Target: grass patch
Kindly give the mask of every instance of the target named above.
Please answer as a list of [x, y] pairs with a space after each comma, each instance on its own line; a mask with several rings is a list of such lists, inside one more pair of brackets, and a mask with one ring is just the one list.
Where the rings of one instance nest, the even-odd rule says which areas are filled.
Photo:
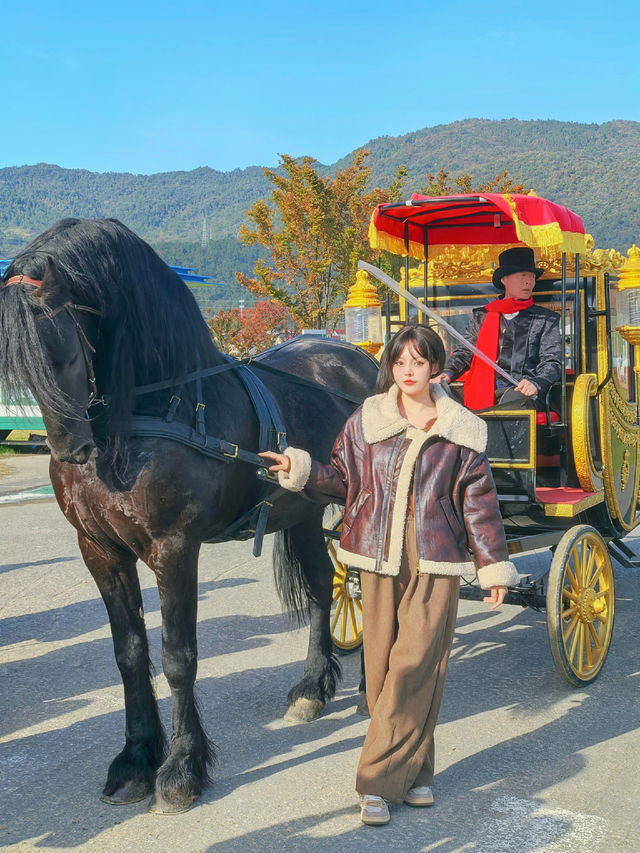
[[[0, 455], [11, 456], [27, 451], [34, 447], [34, 443], [29, 441], [30, 437], [35, 435], [42, 436], [46, 436], [46, 431], [14, 430], [6, 436], [7, 440], [24, 442], [24, 446], [8, 446], [0, 444]], [[37, 445], [39, 449], [45, 445]]]

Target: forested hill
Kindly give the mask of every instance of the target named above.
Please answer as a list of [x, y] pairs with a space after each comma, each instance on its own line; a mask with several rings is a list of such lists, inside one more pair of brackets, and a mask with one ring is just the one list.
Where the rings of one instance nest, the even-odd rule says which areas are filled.
[[[640, 243], [640, 122], [614, 121], [600, 125], [548, 121], [492, 120], [470, 119], [394, 137], [381, 137], [362, 144], [369, 150], [373, 185], [388, 185], [400, 163], [408, 167], [407, 194], [427, 183], [427, 175], [445, 169], [453, 177], [469, 171], [476, 181], [488, 179], [507, 169], [513, 179], [535, 189], [538, 194], [565, 205], [578, 212], [599, 246], [625, 251], [633, 242]], [[0, 257], [9, 256], [25, 245], [27, 241], [63, 216], [115, 216], [150, 241], [169, 262], [198, 266], [194, 253], [198, 251], [199, 271], [228, 283], [230, 266], [249, 269], [250, 254], [233, 238], [247, 208], [258, 198], [268, 194], [269, 186], [258, 166], [224, 173], [203, 166], [190, 172], [172, 172], [149, 175], [91, 172], [41, 164], [0, 169]], [[349, 156], [319, 170], [328, 172], [351, 161]], [[216, 259], [223, 253], [226, 259], [222, 266]]]
[[36, 235], [64, 216], [95, 217], [116, 217], [149, 241], [166, 240], [201, 240], [203, 235], [214, 238], [232, 234], [243, 219], [245, 210], [258, 198], [268, 193], [268, 185], [259, 166], [224, 173], [205, 167], [189, 171], [136, 175], [125, 173], [97, 173], [84, 170], [64, 169], [54, 165], [40, 164], [33, 166], [0, 168], [0, 251], [10, 241], [21, 241]]
[[[400, 137], [381, 137], [370, 141], [365, 146], [370, 152], [371, 177], [374, 184], [387, 184], [398, 165], [405, 164], [410, 172], [407, 187], [413, 190], [426, 184], [428, 173], [435, 174], [441, 167], [455, 176], [468, 172], [477, 180], [490, 179], [506, 169], [514, 180], [534, 189], [538, 194], [572, 209], [582, 217], [586, 230], [594, 235], [597, 246], [625, 251], [640, 239], [640, 122], [614, 121], [600, 125], [551, 121], [490, 120], [471, 119], [417, 131]], [[345, 158], [335, 165], [342, 166], [349, 160]]]

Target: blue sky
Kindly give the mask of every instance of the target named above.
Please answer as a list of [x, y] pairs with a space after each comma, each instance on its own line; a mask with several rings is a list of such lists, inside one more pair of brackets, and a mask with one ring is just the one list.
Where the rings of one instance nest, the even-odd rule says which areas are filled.
[[546, 119], [601, 123], [614, 119], [640, 120], [639, 10], [636, 0], [565, 2], [468, 2], [464, 0], [289, 2], [246, 2], [137, 0], [12, 2], [1, 16], [3, 49], [0, 70], [3, 124], [0, 140], [0, 167], [47, 162], [69, 168], [147, 173], [209, 167], [224, 171], [254, 165], [276, 165], [278, 153], [312, 156], [328, 164], [375, 137], [400, 134], [469, 117]]

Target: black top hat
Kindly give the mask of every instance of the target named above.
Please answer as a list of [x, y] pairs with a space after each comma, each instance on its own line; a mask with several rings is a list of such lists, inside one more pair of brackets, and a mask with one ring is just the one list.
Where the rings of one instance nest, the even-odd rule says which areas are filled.
[[494, 270], [492, 279], [494, 287], [499, 290], [504, 290], [504, 286], [502, 282], [502, 277], [519, 272], [530, 272], [534, 273], [537, 280], [543, 274], [544, 269], [535, 267], [534, 253], [532, 249], [527, 247], [514, 247], [501, 252], [498, 259], [500, 265]]

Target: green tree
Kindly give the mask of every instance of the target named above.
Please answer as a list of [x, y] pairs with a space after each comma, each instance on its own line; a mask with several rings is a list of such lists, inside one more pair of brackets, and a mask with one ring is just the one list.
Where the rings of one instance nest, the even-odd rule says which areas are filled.
[[454, 193], [471, 193], [475, 192], [500, 193], [522, 193], [526, 192], [522, 183], [515, 184], [506, 170], [487, 181], [478, 183], [474, 189], [474, 180], [471, 174], [465, 173], [457, 177], [451, 181], [450, 173], [442, 167], [435, 176], [431, 174], [427, 175], [428, 183], [420, 189], [420, 194], [432, 196], [442, 196]]
[[321, 177], [316, 170], [316, 161], [311, 157], [296, 158], [281, 154], [279, 171], [265, 169], [264, 174], [272, 187], [269, 199], [256, 201], [246, 213], [251, 225], [240, 227], [239, 238], [246, 245], [260, 245], [269, 250], [270, 259], [257, 259], [252, 276], [237, 272], [236, 279], [259, 297], [268, 297], [285, 306], [296, 322], [305, 327], [334, 329], [341, 315], [341, 307], [349, 287], [354, 283], [358, 259], [376, 260], [377, 256], [369, 247], [367, 235], [370, 216], [377, 203], [398, 199], [406, 174], [406, 168], [399, 167], [391, 184], [385, 189], [369, 187], [368, 151], [361, 149], [353, 153], [352, 163], [332, 176]]

